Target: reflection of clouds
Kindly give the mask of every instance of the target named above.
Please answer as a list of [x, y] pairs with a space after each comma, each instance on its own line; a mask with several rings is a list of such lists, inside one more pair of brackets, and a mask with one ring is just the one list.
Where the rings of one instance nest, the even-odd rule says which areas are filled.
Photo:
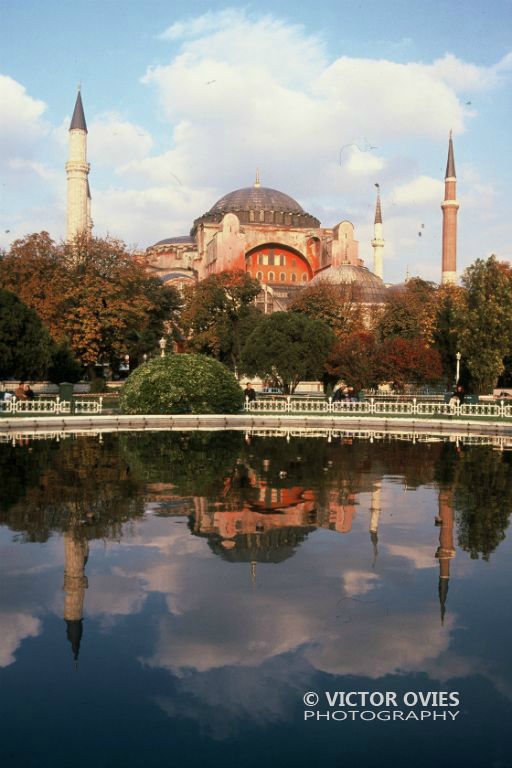
[[310, 685], [311, 673], [300, 657], [289, 655], [283, 664], [283, 657], [275, 657], [257, 667], [227, 667], [200, 674], [186, 673], [176, 680], [177, 693], [174, 697], [158, 696], [155, 702], [170, 716], [185, 717], [196, 721], [203, 733], [219, 740], [233, 736], [247, 724], [262, 726], [289, 719], [296, 703], [301, 701], [304, 693]]
[[86, 602], [87, 614], [94, 616], [99, 615], [127, 615], [139, 612], [146, 598], [138, 579], [132, 576], [127, 576], [121, 569], [115, 568], [108, 572], [95, 574], [90, 578]]
[[257, 666], [269, 658], [285, 653], [310, 640], [315, 631], [314, 620], [307, 612], [297, 611], [270, 598], [261, 598], [256, 601], [232, 600], [220, 605], [207, 596], [200, 609], [183, 614], [176, 623], [169, 617], [162, 617], [155, 653], [145, 662], [150, 666], [167, 668], [178, 674], [183, 668], [204, 671], [227, 666]]
[[0, 667], [7, 667], [15, 661], [14, 653], [25, 638], [30, 637], [35, 637], [40, 633], [41, 623], [39, 619], [29, 615], [18, 613], [0, 613]]
[[435, 558], [435, 548], [434, 544], [420, 545], [387, 544], [386, 549], [392, 556], [404, 558], [414, 565], [415, 569], [435, 568], [438, 567], [438, 562]]
[[343, 574], [343, 581], [345, 594], [349, 597], [367, 594], [369, 592], [377, 585], [379, 578], [375, 573], [366, 571], [347, 570]]
[[[164, 594], [169, 611], [173, 614], [180, 614], [184, 609], [183, 602], [190, 606], [194, 601], [194, 595], [186, 593], [187, 569], [182, 566], [188, 561], [201, 562], [201, 560], [210, 556], [205, 541], [191, 535], [184, 518], [162, 519], [152, 517], [147, 520], [143, 531], [130, 539], [130, 544], [141, 552], [141, 558], [137, 575], [145, 592], [156, 592]], [[131, 568], [123, 571], [129, 579], [133, 574], [133, 564], [130, 558]], [[149, 563], [145, 554], [148, 549], [153, 551]]]
[[430, 660], [437, 657], [448, 649], [453, 621], [453, 617], [448, 617], [443, 627], [439, 626], [438, 611], [433, 609], [427, 612], [401, 613], [389, 613], [381, 608], [378, 613], [358, 611], [351, 607], [352, 619], [337, 636], [320, 635], [313, 648], [305, 649], [305, 656], [316, 669], [338, 675], [359, 675], [374, 679], [395, 673], [406, 673], [422, 671]]
[[[161, 617], [157, 642], [153, 654], [144, 660], [150, 667], [162, 667], [181, 675], [191, 670], [203, 673], [224, 667], [256, 667], [288, 652], [299, 651], [306, 665], [322, 671], [339, 674], [361, 674], [374, 678], [398, 671], [419, 671], [430, 659], [447, 650], [452, 623], [449, 619], [441, 629], [437, 606], [430, 602], [425, 611], [420, 604], [410, 612], [398, 606], [393, 612], [385, 600], [385, 581], [396, 581], [397, 560], [391, 559], [378, 576], [373, 572], [359, 569], [359, 550], [344, 549], [343, 591], [334, 550], [332, 558], [325, 558], [324, 541], [319, 549], [308, 554], [306, 576], [299, 549], [297, 563], [272, 572], [275, 581], [269, 589], [252, 591], [241, 581], [235, 568], [210, 559], [190, 560], [180, 552], [178, 540], [182, 533], [171, 531], [177, 545], [166, 539], [165, 550], [174, 552], [173, 566], [152, 564], [149, 573], [139, 573], [139, 578], [147, 585], [155, 582], [151, 572], [165, 573], [167, 589], [172, 588], [174, 600], [179, 604], [179, 615]], [[414, 562], [415, 547], [403, 545], [397, 555]], [[377, 585], [379, 589], [376, 599], [357, 601], [349, 599], [372, 592]], [[408, 600], [408, 591], [402, 582], [402, 597]], [[425, 555], [421, 546], [418, 560], [423, 562]], [[429, 552], [430, 561], [435, 565], [431, 546]], [[438, 583], [433, 583], [433, 598]], [[187, 586], [180, 593], [179, 584]], [[294, 575], [290, 582], [290, 569]]]

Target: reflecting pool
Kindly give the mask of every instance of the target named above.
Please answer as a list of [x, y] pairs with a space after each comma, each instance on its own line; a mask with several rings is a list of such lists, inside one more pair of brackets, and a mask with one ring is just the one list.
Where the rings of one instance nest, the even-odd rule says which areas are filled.
[[469, 766], [505, 768], [512, 765], [509, 726], [512, 717], [511, 540], [508, 529], [512, 507], [512, 452], [458, 441], [410, 442], [387, 438], [372, 442], [345, 434], [337, 437], [272, 437], [234, 432], [138, 432], [34, 440], [24, 437], [0, 444], [0, 765], [5, 768], [204, 766], [358, 766]]

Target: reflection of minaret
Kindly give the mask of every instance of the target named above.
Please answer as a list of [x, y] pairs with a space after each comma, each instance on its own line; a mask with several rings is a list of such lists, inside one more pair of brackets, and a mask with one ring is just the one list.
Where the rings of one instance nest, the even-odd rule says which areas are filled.
[[82, 634], [83, 607], [85, 590], [88, 585], [84, 571], [88, 556], [88, 542], [84, 540], [79, 540], [74, 537], [72, 532], [66, 532], [64, 536], [65, 562], [64, 584], [63, 588], [65, 593], [64, 608], [64, 617], [67, 627], [67, 638], [71, 645], [75, 662], [77, 662]]
[[379, 184], [376, 184], [377, 190], [377, 198], [374, 223], [374, 237], [371, 242], [374, 252], [374, 265], [373, 270], [374, 274], [383, 279], [383, 250], [385, 242], [383, 238], [381, 205], [380, 196], [380, 188]]
[[373, 566], [375, 565], [378, 553], [378, 528], [381, 509], [381, 487], [380, 483], [377, 483], [375, 488], [372, 493], [370, 512], [370, 526], [369, 524], [370, 538], [373, 546], [374, 558]]
[[459, 204], [456, 198], [456, 175], [454, 159], [452, 136], [450, 130], [448, 157], [445, 178], [445, 195], [443, 203], [441, 205], [443, 212], [442, 247], [442, 284], [452, 284], [456, 283], [457, 277], [456, 257], [457, 253], [457, 215]]
[[436, 525], [440, 525], [439, 542], [439, 546], [436, 552], [436, 556], [439, 560], [439, 596], [441, 616], [441, 622], [444, 623], [444, 618], [446, 610], [446, 603], [448, 591], [450, 572], [450, 560], [455, 556], [456, 552], [453, 543], [453, 492], [450, 488], [439, 491], [439, 514], [436, 518]]
[[255, 586], [256, 582], [256, 571], [257, 561], [253, 560], [252, 562], [251, 560], [251, 581], [253, 586]]

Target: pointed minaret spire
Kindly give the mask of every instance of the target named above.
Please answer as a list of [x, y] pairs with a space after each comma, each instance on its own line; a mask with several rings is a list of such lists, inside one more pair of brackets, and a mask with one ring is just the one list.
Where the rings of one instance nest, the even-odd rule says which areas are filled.
[[377, 189], [377, 196], [374, 223], [374, 237], [371, 242], [372, 247], [374, 251], [374, 274], [383, 279], [383, 254], [382, 254], [385, 242], [383, 238], [382, 223], [381, 201], [380, 198], [380, 186], [377, 182], [375, 185]]
[[68, 160], [66, 164], [67, 182], [67, 240], [72, 242], [78, 234], [90, 233], [92, 225], [90, 211], [90, 191], [88, 181], [90, 166], [87, 161], [87, 128], [81, 95], [81, 91], [79, 86], [69, 130], [69, 147]]
[[80, 85], [79, 83], [78, 89], [77, 96], [69, 130], [75, 130], [73, 129], [84, 130], [87, 134], [87, 128], [81, 95]]
[[450, 129], [449, 140], [449, 146], [447, 163], [445, 177], [447, 179], [456, 179], [456, 175], [454, 158], [453, 147], [452, 132]]
[[452, 135], [450, 130], [448, 154], [445, 178], [445, 194], [443, 203], [441, 205], [443, 212], [442, 268], [442, 284], [452, 284], [456, 283], [457, 277], [456, 265], [457, 247], [457, 215], [459, 204], [456, 198], [456, 176]]
[[260, 175], [258, 167], [256, 170], [256, 176], [254, 186], [255, 187], [257, 188], [261, 186], [260, 181]]

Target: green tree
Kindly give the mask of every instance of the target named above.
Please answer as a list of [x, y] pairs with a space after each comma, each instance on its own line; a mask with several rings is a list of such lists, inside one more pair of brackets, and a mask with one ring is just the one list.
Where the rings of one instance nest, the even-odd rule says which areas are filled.
[[184, 307], [181, 316], [182, 327], [193, 351], [216, 358], [236, 372], [238, 368], [245, 340], [260, 319], [262, 314], [252, 305], [261, 288], [259, 282], [240, 269], [209, 276], [195, 286], [186, 287], [184, 293]]
[[49, 334], [35, 311], [27, 306], [14, 294], [6, 290], [0, 289], [0, 378], [33, 379], [44, 377], [51, 359], [52, 349], [52, 342]]
[[54, 346], [50, 362], [47, 373], [48, 380], [54, 383], [69, 382], [75, 383], [80, 380], [82, 373], [82, 369], [76, 360], [68, 343], [65, 341]]
[[248, 337], [242, 354], [242, 368], [248, 375], [257, 375], [269, 381], [274, 386], [281, 387], [287, 393], [292, 393], [300, 381], [309, 378], [319, 378], [322, 374], [326, 360], [336, 340], [335, 336], [331, 329], [321, 321], [313, 320], [302, 314], [294, 312], [277, 312], [263, 318]]
[[488, 560], [490, 556], [504, 539], [512, 511], [512, 466], [507, 456], [498, 453], [488, 446], [478, 446], [462, 454], [455, 473], [455, 504], [458, 526], [458, 540], [461, 547], [470, 553], [471, 558], [475, 559], [481, 556], [484, 560]]
[[464, 300], [460, 309], [460, 350], [470, 375], [473, 389], [479, 393], [492, 391], [504, 369], [504, 361], [512, 348], [512, 269], [507, 264], [499, 262], [494, 255], [485, 260], [479, 259], [465, 271], [462, 280], [465, 289]]
[[464, 290], [458, 286], [444, 285], [439, 288], [433, 336], [434, 346], [440, 354], [445, 381], [449, 387], [454, 383], [456, 372], [456, 355], [459, 350], [460, 342], [460, 328], [459, 323], [461, 306], [464, 299]]
[[130, 414], [203, 413], [233, 413], [241, 410], [244, 400], [243, 392], [231, 371], [218, 361], [203, 355], [189, 354], [176, 354], [154, 359], [136, 369], [128, 378], [121, 392], [120, 399], [121, 412]]

